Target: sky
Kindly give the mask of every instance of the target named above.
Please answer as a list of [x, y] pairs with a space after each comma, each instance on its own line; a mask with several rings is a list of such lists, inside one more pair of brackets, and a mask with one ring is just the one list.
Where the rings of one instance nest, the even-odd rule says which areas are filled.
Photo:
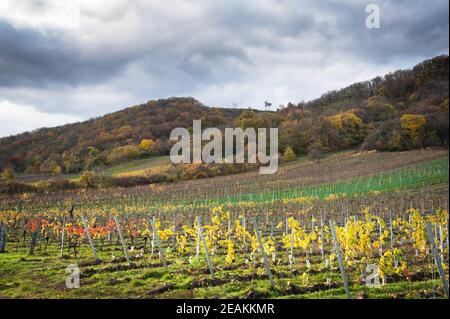
[[[445, 0], [384, 0], [380, 1], [350, 0], [159, 0], [0, 0], [0, 137], [40, 128], [85, 120], [151, 100], [176, 96], [192, 96], [207, 106], [263, 108], [266, 100], [271, 102], [276, 109], [277, 105], [311, 100], [332, 89], [338, 89], [358, 81], [368, 80], [395, 70], [409, 68], [425, 59], [449, 52], [449, 2]], [[380, 28], [368, 28], [366, 6], [376, 4], [380, 11]]]

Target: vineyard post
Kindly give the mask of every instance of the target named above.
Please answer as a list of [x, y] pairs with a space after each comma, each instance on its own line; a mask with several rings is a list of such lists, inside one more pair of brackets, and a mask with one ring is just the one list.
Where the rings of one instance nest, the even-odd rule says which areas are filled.
[[95, 260], [98, 260], [96, 251], [94, 243], [90, 233], [88, 225], [84, 216], [82, 215], [81, 214], [81, 219], [86, 232], [86, 234], [88, 238], [89, 243], [93, 252]]
[[[153, 226], [152, 229], [152, 239], [150, 245], [151, 243], [151, 255], [152, 257], [154, 253], [155, 239], [155, 231], [153, 231]], [[154, 215], [153, 217], [153, 221], [155, 219]]]
[[392, 212], [393, 211], [389, 210], [389, 223], [390, 231], [391, 248], [395, 247], [394, 246], [394, 240], [393, 227]]
[[345, 291], [348, 299], [351, 299], [351, 297], [348, 284], [348, 280], [346, 272], [341, 253], [338, 240], [335, 229], [334, 221], [330, 220], [329, 223], [332, 236], [334, 244], [334, 248], [337, 256], [338, 258], [339, 266], [344, 286]]
[[160, 257], [164, 267], [166, 271], [168, 271], [168, 267], [165, 256], [163, 248], [158, 236], [154, 221], [150, 219], [150, 223], [154, 237], [160, 253]]
[[116, 216], [114, 216], [114, 219], [119, 236], [122, 246], [124, 254], [128, 264], [130, 265], [131, 264], [130, 260], [128, 256], [126, 247], [122, 234], [119, 222], [118, 221]]
[[286, 216], [285, 221], [285, 233], [287, 236], [288, 232], [288, 219]]
[[322, 260], [324, 263], [324, 242], [325, 238], [324, 233], [324, 227], [323, 220], [321, 220], [321, 247], [320, 245], [321, 255]]
[[292, 228], [291, 230], [290, 241], [291, 239], [290, 248], [290, 252], [289, 259], [290, 269], [291, 273], [293, 271], [292, 266], [293, 268], [294, 258], [294, 228]]
[[29, 253], [30, 255], [34, 255], [34, 250], [38, 235], [38, 231], [36, 230], [32, 233], [32, 237], [30, 245]]
[[273, 239], [274, 233], [274, 223], [272, 219], [271, 223], [270, 236], [271, 239]]
[[207, 263], [212, 277], [214, 278], [214, 269], [210, 257], [207, 246], [206, 241], [204, 237], [202, 224], [201, 217], [202, 216], [198, 216], [198, 225], [200, 233], [200, 237], [204, 247]]
[[44, 237], [44, 231], [42, 230], [38, 233], [39, 241], [39, 250], [42, 250], [42, 245]]
[[323, 209], [321, 206], [320, 211], [320, 225], [321, 239], [321, 243], [320, 248], [322, 261], [325, 262], [324, 259], [324, 242], [325, 238], [324, 233], [324, 222]]
[[65, 215], [63, 218], [62, 228], [61, 241], [60, 257], [62, 258], [63, 256], [64, 245], [65, 235]]
[[264, 247], [259, 229], [256, 219], [256, 217], [254, 217], [253, 220], [253, 222], [256, 233], [260, 247], [261, 252], [263, 259], [264, 265], [266, 272], [267, 275], [269, 279], [270, 284], [273, 289], [275, 289], [275, 284], [272, 277], [272, 273], [271, 273]]
[[[311, 228], [311, 233], [315, 232], [315, 225], [314, 221], [315, 221], [314, 215], [313, 215], [311, 220], [311, 224], [312, 230]], [[313, 247], [315, 243], [315, 241], [313, 240], [311, 240], [312, 244], [310, 247], [310, 254], [314, 253], [313, 252]]]
[[197, 221], [197, 234], [196, 251], [196, 257], [198, 258], [200, 254], [200, 227], [198, 223], [198, 219], [199, 220], [196, 216], [194, 223], [194, 230], [195, 228], [195, 224]]
[[443, 253], [444, 253], [443, 236], [443, 231], [442, 224], [440, 224], [439, 227], [439, 235], [440, 243], [439, 248], [441, 256], [441, 260], [444, 260]]
[[426, 225], [426, 230], [427, 236], [431, 246], [433, 253], [436, 265], [442, 282], [443, 288], [448, 299], [449, 297], [449, 289], [447, 280], [445, 276], [445, 273], [442, 267], [442, 264], [440, 256], [437, 250], [435, 241], [434, 240], [431, 228], [431, 226], [428, 222]]
[[[382, 226], [380, 220], [378, 220], [379, 228], [380, 243], [378, 244], [380, 244], [379, 253], [381, 258], [383, 255], [383, 242], [381, 238], [382, 238], [383, 230], [382, 231]], [[380, 216], [379, 218], [381, 218]]]
[[[245, 209], [244, 211], [243, 222], [243, 227], [245, 233], [246, 230], [246, 222], [245, 213]], [[246, 235], [245, 237], [244, 235], [243, 240], [244, 246], [246, 243]]]
[[437, 244], [438, 240], [438, 229], [437, 224], [434, 224], [434, 229], [435, 241]]
[[6, 244], [6, 240], [7, 232], [6, 223], [2, 222], [2, 226], [0, 232], [0, 253], [4, 253], [5, 251]]

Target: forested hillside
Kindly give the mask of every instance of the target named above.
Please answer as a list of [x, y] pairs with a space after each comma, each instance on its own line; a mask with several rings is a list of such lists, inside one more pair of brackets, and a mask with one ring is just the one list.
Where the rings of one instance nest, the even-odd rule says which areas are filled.
[[204, 127], [279, 127], [280, 152], [290, 159], [312, 150], [328, 152], [357, 147], [387, 151], [396, 151], [433, 146], [448, 147], [448, 105], [449, 73], [448, 56], [440, 56], [420, 63], [411, 70], [400, 70], [372, 80], [354, 84], [341, 90], [329, 92], [316, 100], [295, 104], [291, 103], [275, 112], [217, 108], [209, 108], [192, 98], [173, 98], [149, 102], [87, 121], [54, 128], [44, 128], [35, 131], [0, 139], [0, 169], [18, 172], [52, 174], [80, 172], [98, 166], [110, 165], [136, 158], [155, 155], [168, 154], [170, 146], [168, 138], [172, 129], [176, 127], [191, 127], [193, 119], [201, 119]]
[[62, 172], [73, 173], [100, 165], [109, 165], [135, 158], [169, 153], [169, 146], [168, 139], [173, 128], [178, 127], [191, 127], [193, 119], [202, 119], [203, 126], [212, 126], [217, 127], [232, 126], [235, 119], [242, 111], [219, 108], [208, 108], [192, 98], [171, 98], [163, 100], [152, 101], [84, 122], [71, 124], [53, 128], [44, 128], [18, 135], [0, 139], [0, 167], [12, 167], [15, 171], [31, 173], [56, 174]]
[[282, 148], [286, 145], [291, 145], [296, 153], [305, 153], [312, 140], [317, 141], [325, 150], [334, 151], [356, 146], [360, 146], [364, 149], [374, 149], [382, 151], [398, 151], [431, 146], [441, 146], [448, 147], [448, 134], [449, 120], [448, 113], [449, 69], [448, 56], [439, 56], [433, 59], [424, 61], [416, 66], [411, 70], [400, 70], [369, 81], [357, 83], [343, 89], [329, 92], [317, 99], [309, 102], [302, 102], [296, 105], [291, 103], [279, 112], [284, 118], [281, 128], [282, 135], [280, 139], [283, 143]]

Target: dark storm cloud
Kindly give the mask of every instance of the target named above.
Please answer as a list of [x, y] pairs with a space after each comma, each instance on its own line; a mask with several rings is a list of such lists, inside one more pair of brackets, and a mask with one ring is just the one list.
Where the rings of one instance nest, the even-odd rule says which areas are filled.
[[[50, 83], [78, 85], [100, 82], [114, 77], [129, 64], [141, 60], [146, 62], [145, 72], [154, 69], [161, 71], [161, 64], [169, 70], [174, 67], [199, 82], [218, 81], [227, 81], [231, 75], [240, 76], [229, 67], [232, 62], [253, 64], [245, 49], [266, 47], [275, 52], [288, 52], [298, 48], [290, 48], [281, 42], [288, 38], [299, 42], [300, 49], [307, 51], [314, 48], [314, 42], [331, 55], [349, 55], [364, 60], [375, 60], [380, 63], [389, 61], [398, 56], [426, 56], [445, 50], [448, 46], [448, 1], [420, 1], [376, 2], [381, 6], [382, 28], [378, 30], [370, 30], [365, 27], [365, 7], [370, 1], [356, 1], [343, 2], [329, 1], [281, 1], [270, 7], [256, 6], [237, 1], [205, 3], [198, 2], [206, 22], [197, 28], [176, 24], [176, 18], [164, 17], [171, 22], [166, 29], [174, 28], [163, 41], [153, 43], [151, 39], [141, 39], [145, 44], [141, 52], [133, 52], [133, 43], [128, 53], [112, 54], [106, 49], [86, 56], [80, 46], [71, 42], [78, 40], [58, 33], [44, 33], [30, 29], [18, 29], [0, 20], [0, 86], [6, 87], [27, 86], [32, 87]], [[106, 23], [125, 14], [124, 6], [107, 15], [96, 17]], [[142, 26], [160, 23], [152, 18]], [[311, 39], [311, 48], [306, 40], [298, 40], [305, 35]], [[217, 70], [223, 68], [223, 79]], [[332, 16], [329, 21], [323, 16]], [[144, 28], [141, 36], [146, 37]], [[142, 16], [147, 16], [147, 12], [143, 11]], [[120, 34], [116, 40], [120, 42]]]
[[81, 83], [94, 83], [111, 77], [121, 70], [127, 63], [133, 59], [133, 55], [125, 57], [108, 56], [107, 52], [95, 56], [83, 57], [82, 52], [66, 39], [58, 35], [47, 34], [30, 29], [18, 29], [0, 20], [0, 86], [7, 87], [38, 87], [56, 83], [64, 83], [74, 85]]
[[[448, 51], [449, 43], [449, 17], [448, 13], [449, 7], [448, 1], [434, 0], [419, 0], [415, 1], [361, 1], [357, 3], [327, 2], [321, 6], [325, 11], [334, 12], [338, 18], [336, 25], [328, 27], [333, 34], [333, 39], [329, 44], [331, 48], [335, 48], [343, 53], [380, 64], [389, 62], [396, 58], [403, 57], [428, 57]], [[365, 27], [366, 15], [360, 15], [369, 3], [379, 4], [381, 16], [381, 29], [369, 29]]]

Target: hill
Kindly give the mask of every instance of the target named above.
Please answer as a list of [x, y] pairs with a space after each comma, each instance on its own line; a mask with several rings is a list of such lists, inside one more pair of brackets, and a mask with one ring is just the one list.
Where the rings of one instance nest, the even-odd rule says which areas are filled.
[[138, 158], [169, 153], [169, 147], [168, 138], [172, 129], [176, 127], [191, 127], [193, 119], [201, 119], [205, 127], [212, 126], [217, 127], [232, 126], [234, 120], [242, 111], [237, 109], [209, 108], [192, 98], [171, 98], [162, 100], [152, 101], [80, 123], [76, 123], [53, 128], [44, 128], [14, 136], [0, 139], [0, 167], [13, 167], [17, 172], [53, 174], [60, 172], [75, 173], [85, 169], [100, 165], [111, 165]]
[[109, 166], [151, 156], [167, 155], [170, 147], [168, 140], [171, 130], [176, 127], [191, 127], [193, 119], [201, 119], [203, 127], [279, 127], [279, 151], [283, 152], [289, 147], [293, 149], [296, 155], [306, 154], [312, 146], [330, 152], [359, 147], [363, 149], [376, 149], [382, 151], [400, 151], [426, 147], [448, 147], [448, 106], [449, 72], [448, 55], [424, 61], [410, 70], [400, 70], [368, 81], [356, 83], [340, 90], [328, 92], [319, 98], [309, 102], [291, 103], [275, 112], [206, 107], [193, 98], [174, 98], [152, 101], [87, 121], [53, 128], [44, 128], [14, 136], [0, 139], [0, 168], [28, 174], [45, 174], [76, 173], [99, 166]]
[[334, 151], [351, 147], [360, 147], [364, 149], [375, 149], [381, 151], [399, 151], [425, 147], [439, 146], [448, 147], [448, 131], [449, 123], [448, 110], [449, 100], [448, 96], [449, 88], [449, 55], [443, 55], [422, 62], [410, 70], [399, 70], [381, 77], [377, 77], [369, 81], [356, 83], [340, 90], [328, 92], [317, 99], [309, 102], [291, 103], [279, 112], [284, 118], [281, 128], [282, 150], [287, 143], [292, 146], [297, 154], [306, 152], [308, 146], [311, 142], [311, 138], [318, 140], [325, 150]]

